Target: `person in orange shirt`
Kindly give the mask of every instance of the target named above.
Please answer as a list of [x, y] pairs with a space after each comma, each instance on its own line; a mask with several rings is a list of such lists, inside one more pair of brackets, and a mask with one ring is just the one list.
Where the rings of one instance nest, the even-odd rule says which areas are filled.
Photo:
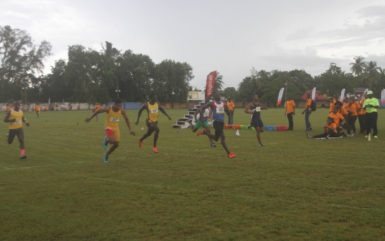
[[334, 122], [333, 118], [329, 117], [328, 117], [326, 125], [324, 127], [324, 133], [319, 135], [311, 136], [309, 135], [308, 137], [312, 139], [328, 139], [332, 137], [338, 137], [340, 136], [338, 132], [338, 128], [336, 123]]
[[306, 127], [306, 131], [311, 131], [312, 129], [312, 127], [309, 119], [310, 117], [310, 115], [312, 111], [311, 105], [312, 107], [312, 102], [313, 102], [310, 96], [308, 94], [307, 99], [306, 106], [304, 112], [303, 110], [302, 114], [305, 114], [305, 121]]
[[339, 111], [340, 107], [338, 103], [334, 108], [333, 112], [331, 113], [329, 113], [328, 117], [333, 119], [333, 122], [337, 125], [337, 129], [339, 134], [345, 135], [342, 128], [345, 124], [345, 118]]
[[359, 103], [356, 100], [355, 102], [355, 97], [350, 97], [349, 100], [347, 109], [349, 114], [348, 115], [348, 122], [350, 129], [348, 130], [348, 134], [351, 134], [351, 131], [353, 131], [353, 135], [357, 134], [356, 133], [356, 130], [355, 123], [357, 119], [358, 111], [360, 107]]
[[36, 105], [35, 110], [37, 117], [38, 119], [41, 111], [41, 110], [39, 105]]
[[331, 98], [331, 100], [329, 108], [329, 113], [333, 112], [335, 104], [336, 104], [337, 100], [337, 98]]
[[361, 96], [360, 101], [357, 101], [359, 107], [358, 110], [358, 117], [360, 129], [360, 134], [366, 134], [366, 111], [363, 107], [363, 104], [365, 100], [365, 97], [363, 96]]
[[[94, 107], [94, 113], [98, 112], [101, 108], [99, 103], [96, 103]], [[98, 116], [96, 116], [96, 121], [98, 121]]]
[[288, 99], [285, 104], [286, 108], [286, 115], [288, 119], [289, 124], [289, 128], [286, 130], [293, 130], [293, 117], [295, 114], [295, 102], [292, 97], [288, 97]]
[[226, 104], [228, 108], [228, 124], [231, 125], [233, 124], [233, 120], [235, 105], [233, 101], [232, 102], [231, 98], [229, 98]]
[[12, 107], [10, 106], [12, 105], [6, 104], [6, 112], [7, 112], [11, 111]]

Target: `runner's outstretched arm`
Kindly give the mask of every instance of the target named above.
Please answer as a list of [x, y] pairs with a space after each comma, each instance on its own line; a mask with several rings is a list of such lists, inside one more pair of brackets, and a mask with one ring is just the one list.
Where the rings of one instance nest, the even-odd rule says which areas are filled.
[[170, 121], [171, 119], [171, 118], [166, 112], [163, 107], [159, 106], [159, 110], [165, 115], [167, 116]]
[[106, 108], [104, 109], [100, 109], [96, 112], [91, 115], [91, 117], [90, 117], [85, 120], [86, 122], [90, 122], [93, 118], [99, 114], [104, 112], [108, 112], [110, 109], [111, 108]]
[[143, 106], [139, 109], [137, 119], [135, 123], [137, 125], [138, 125], [140, 117], [143, 111], [144, 110], [148, 108], [147, 104], [143, 104]]
[[250, 103], [246, 105], [244, 112], [248, 114], [253, 114], [253, 112], [249, 110], [252, 108], [250, 108], [251, 104], [252, 103]]
[[122, 114], [125, 120], [127, 126], [130, 131], [130, 134], [134, 136], [135, 136], [135, 132], [132, 130], [131, 129], [130, 122], [127, 116], [125, 111], [123, 110], [122, 109]]

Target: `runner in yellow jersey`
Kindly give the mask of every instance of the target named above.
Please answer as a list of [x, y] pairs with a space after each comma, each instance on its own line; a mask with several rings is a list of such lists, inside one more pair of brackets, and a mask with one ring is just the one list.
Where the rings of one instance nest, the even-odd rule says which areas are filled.
[[90, 117], [86, 119], [86, 122], [90, 122], [92, 118], [96, 116], [101, 113], [107, 113], [105, 125], [106, 137], [105, 135], [103, 147], [107, 150], [108, 144], [112, 144], [111, 145], [110, 149], [104, 153], [104, 162], [108, 164], [108, 159], [111, 153], [119, 146], [120, 140], [120, 134], [119, 125], [120, 117], [123, 116], [131, 135], [135, 135], [135, 132], [131, 130], [131, 128], [129, 120], [124, 109], [122, 109], [122, 100], [116, 100], [113, 106], [105, 108], [100, 109], [97, 111]]
[[143, 110], [147, 110], [148, 114], [148, 116], [146, 120], [146, 122], [148, 129], [147, 133], [142, 136], [139, 140], [139, 147], [141, 148], [143, 144], [143, 140], [152, 135], [153, 132], [155, 132], [154, 136], [154, 140], [153, 151], [158, 154], [157, 143], [157, 142], [159, 134], [158, 119], [159, 111], [160, 111], [165, 115], [167, 116], [170, 121], [172, 119], [171, 118], [166, 112], [159, 104], [156, 95], [152, 94], [150, 97], [150, 101], [144, 104], [139, 111], [138, 114], [137, 120], [135, 124], [137, 125], [139, 122], [140, 117]]
[[8, 142], [11, 145], [13, 141], [15, 136], [17, 136], [20, 144], [20, 156], [21, 160], [26, 158], [25, 151], [23, 124], [24, 122], [27, 126], [31, 125], [24, 119], [23, 112], [20, 108], [20, 103], [16, 102], [13, 109], [9, 110], [6, 115], [4, 122], [9, 123], [9, 127]]

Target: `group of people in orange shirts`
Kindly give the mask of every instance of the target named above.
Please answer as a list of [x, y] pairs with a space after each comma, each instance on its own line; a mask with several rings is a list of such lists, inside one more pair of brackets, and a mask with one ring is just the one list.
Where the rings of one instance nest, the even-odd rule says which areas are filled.
[[359, 129], [359, 134], [367, 135], [366, 116], [366, 111], [364, 107], [364, 103], [365, 99], [364, 96], [356, 97], [358, 96], [352, 96], [345, 98], [342, 102], [336, 98], [332, 98], [330, 104], [329, 108], [329, 112], [326, 125], [324, 126], [325, 132], [322, 134], [314, 136], [308, 136], [311, 138], [323, 138], [338, 137], [355, 136], [357, 132], [356, 129], [356, 122], [358, 118], [360, 130]]

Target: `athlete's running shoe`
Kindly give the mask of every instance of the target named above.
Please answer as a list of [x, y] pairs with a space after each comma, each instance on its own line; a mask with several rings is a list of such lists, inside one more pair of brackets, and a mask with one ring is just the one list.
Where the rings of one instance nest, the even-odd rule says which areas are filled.
[[20, 159], [26, 159], [28, 157], [26, 155], [22, 155], [21, 157], [20, 155]]
[[154, 147], [153, 149], [154, 153], [158, 153], [158, 151], [157, 147]]
[[107, 153], [104, 153], [104, 163], [108, 163], [108, 160]]
[[211, 143], [210, 145], [212, 148], [216, 147], [216, 144], [215, 143]]
[[378, 139], [378, 136], [376, 135], [375, 134], [374, 139]]
[[143, 144], [143, 143], [139, 138], [138, 142], [139, 140], [139, 147], [142, 148]]
[[234, 155], [231, 151], [228, 155], [229, 158], [233, 158], [237, 156], [235, 155]]
[[108, 140], [107, 136], [104, 137], [103, 148], [106, 149], [107, 149], [108, 145]]
[[259, 147], [263, 147], [264, 145], [263, 144], [259, 144]]

